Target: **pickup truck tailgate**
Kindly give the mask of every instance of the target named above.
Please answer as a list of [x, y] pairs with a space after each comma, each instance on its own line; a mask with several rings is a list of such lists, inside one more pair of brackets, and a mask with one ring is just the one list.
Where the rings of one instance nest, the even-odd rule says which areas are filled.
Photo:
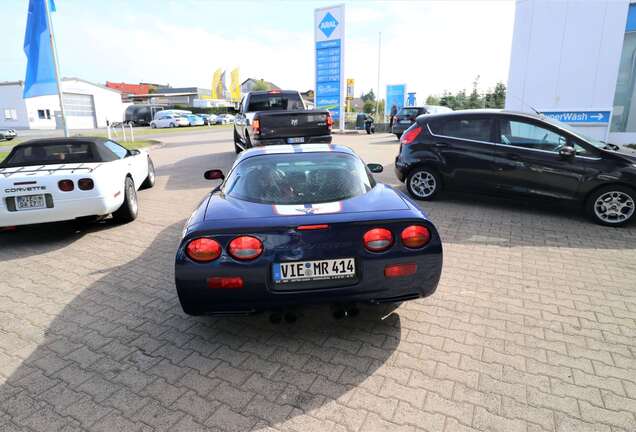
[[323, 111], [271, 111], [258, 113], [258, 118], [260, 122], [261, 131], [260, 138], [266, 138], [275, 136], [283, 138], [292, 137], [304, 137], [311, 136], [330, 135], [330, 130], [327, 121], [327, 114]]

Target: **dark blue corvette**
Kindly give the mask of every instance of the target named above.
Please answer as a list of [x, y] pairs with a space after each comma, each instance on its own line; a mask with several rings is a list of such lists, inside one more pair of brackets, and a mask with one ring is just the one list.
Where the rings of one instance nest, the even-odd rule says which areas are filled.
[[364, 165], [350, 148], [335, 145], [317, 144], [299, 146], [283, 145], [252, 149], [240, 153], [226, 179], [219, 170], [207, 171], [205, 178], [225, 180], [205, 198], [187, 222], [176, 256], [175, 277], [180, 302], [186, 314], [246, 314], [268, 310], [285, 310], [301, 305], [325, 303], [339, 305], [394, 303], [430, 295], [436, 290], [442, 267], [442, 246], [438, 232], [422, 211], [406, 195], [374, 180], [370, 172], [382, 172], [382, 165]]

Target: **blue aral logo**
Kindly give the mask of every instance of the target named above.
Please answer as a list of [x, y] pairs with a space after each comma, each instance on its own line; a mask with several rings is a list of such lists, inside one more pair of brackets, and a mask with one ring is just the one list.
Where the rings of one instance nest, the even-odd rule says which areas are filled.
[[319, 28], [328, 39], [339, 24], [339, 22], [328, 12], [323, 18], [320, 22], [318, 26]]

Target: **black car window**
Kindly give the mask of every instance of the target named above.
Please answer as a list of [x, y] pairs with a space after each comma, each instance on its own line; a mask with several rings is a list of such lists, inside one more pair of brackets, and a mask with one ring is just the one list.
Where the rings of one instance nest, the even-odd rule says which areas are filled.
[[268, 93], [266, 94], [255, 94], [249, 96], [249, 104], [245, 112], [248, 112], [278, 110], [301, 110], [305, 108], [300, 97], [297, 93], [287, 93], [283, 94], [279, 93]]
[[416, 108], [403, 108], [396, 114], [401, 117], [406, 117], [415, 120], [416, 117], [420, 114], [424, 112], [422, 109]]
[[567, 139], [563, 136], [548, 129], [535, 124], [516, 120], [500, 120], [500, 143], [517, 147], [531, 149], [557, 152], [561, 147], [565, 146]]
[[3, 167], [9, 167], [35, 165], [44, 165], [93, 162], [98, 162], [89, 143], [81, 142], [70, 142], [68, 143], [60, 143], [25, 145], [16, 147], [3, 163]]
[[354, 156], [340, 153], [315, 152], [309, 153], [275, 154], [250, 157], [239, 163], [232, 171], [225, 183], [223, 192], [229, 196], [247, 201], [264, 204], [295, 205], [324, 203], [338, 201], [361, 195], [369, 191], [375, 184], [361, 160]]
[[434, 133], [440, 135], [456, 138], [491, 142], [491, 130], [492, 120], [487, 118], [459, 118], [457, 119], [450, 119], [436, 126]]

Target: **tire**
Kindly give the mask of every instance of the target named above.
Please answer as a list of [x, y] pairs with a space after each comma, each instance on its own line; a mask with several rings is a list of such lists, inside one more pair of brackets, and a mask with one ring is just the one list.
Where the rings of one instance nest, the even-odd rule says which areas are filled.
[[150, 127], [153, 129], [157, 129], [155, 128], [157, 127], [155, 123], [150, 123]]
[[238, 154], [242, 151], [243, 151], [242, 147], [240, 145], [240, 139], [236, 131], [236, 129], [235, 128], [233, 133], [234, 135], [234, 145], [236, 154]]
[[245, 136], [245, 149], [248, 149], [253, 147], [251, 141], [251, 140], [248, 133], [246, 131]]
[[442, 187], [441, 179], [438, 173], [433, 169], [426, 167], [417, 167], [412, 170], [407, 177], [406, 182], [406, 186], [410, 196], [418, 200], [428, 201], [433, 199], [438, 193]]
[[395, 135], [399, 141], [400, 137], [401, 139], [402, 134], [400, 133], [395, 133]]
[[138, 215], [138, 206], [137, 195], [133, 180], [129, 177], [126, 177], [124, 188], [124, 201], [119, 209], [113, 213], [113, 218], [116, 223], [125, 224], [134, 221]]
[[174, 128], [175, 126], [175, 124], [174, 123], [170, 123], [169, 126], [170, 128]]
[[620, 185], [609, 185], [598, 189], [592, 192], [585, 201], [585, 210], [587, 214], [595, 223], [606, 226], [618, 227], [627, 225], [635, 219], [636, 211], [636, 192], [634, 189]]
[[148, 157], [148, 175], [144, 181], [141, 186], [141, 189], [149, 189], [153, 187], [155, 185], [156, 177], [154, 165], [150, 157]]

